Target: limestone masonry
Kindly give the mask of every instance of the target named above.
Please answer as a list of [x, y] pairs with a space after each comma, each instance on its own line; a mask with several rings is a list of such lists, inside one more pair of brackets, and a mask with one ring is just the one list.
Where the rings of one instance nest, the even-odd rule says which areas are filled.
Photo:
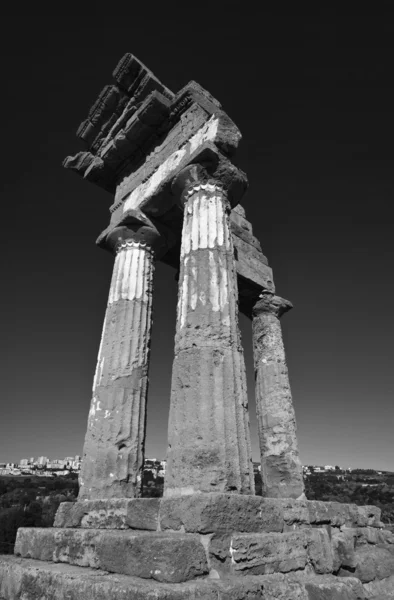
[[[379, 508], [309, 501], [305, 498], [294, 411], [279, 318], [293, 305], [275, 294], [272, 272], [240, 204], [247, 187], [247, 176], [235, 165], [234, 158], [241, 134], [215, 98], [193, 81], [174, 94], [135, 57], [127, 53], [114, 70], [112, 83], [104, 88], [76, 133], [86, 149], [66, 159], [63, 165], [112, 194], [109, 224], [98, 237], [97, 244], [114, 255], [114, 266], [93, 385], [77, 502], [60, 504], [53, 529], [19, 528], [14, 557], [0, 557], [0, 600], [38, 600], [215, 599], [350, 600], [394, 598], [394, 534], [384, 530]], [[161, 500], [140, 498], [144, 455], [155, 263], [159, 259], [179, 271], [179, 284], [164, 496]], [[252, 320], [258, 432], [261, 452], [262, 497], [255, 497], [244, 358], [238, 324], [239, 310]]]

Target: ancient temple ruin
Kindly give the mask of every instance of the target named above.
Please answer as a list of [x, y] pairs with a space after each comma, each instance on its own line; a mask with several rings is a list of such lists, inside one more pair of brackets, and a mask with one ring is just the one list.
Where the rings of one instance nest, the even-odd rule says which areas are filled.
[[[248, 179], [233, 161], [241, 134], [217, 100], [193, 80], [176, 94], [167, 88], [135, 57], [126, 53], [113, 72], [113, 83], [104, 88], [77, 132], [86, 149], [65, 160], [64, 166], [112, 194], [109, 223], [96, 242], [115, 257], [94, 381], [86, 435], [78, 502], [61, 504], [53, 529], [20, 528], [14, 556], [0, 559], [0, 598], [143, 599], [344, 598], [356, 600], [388, 583], [394, 573], [394, 536], [384, 530], [377, 507], [306, 501], [297, 442], [295, 418], [279, 318], [293, 305], [276, 294], [272, 271], [241, 205]], [[180, 272], [168, 432], [167, 469], [163, 499], [141, 499], [152, 316], [155, 299], [154, 268], [159, 259]], [[250, 318], [253, 332], [256, 408], [261, 457], [263, 497], [255, 497], [244, 359], [238, 324], [239, 310]]]

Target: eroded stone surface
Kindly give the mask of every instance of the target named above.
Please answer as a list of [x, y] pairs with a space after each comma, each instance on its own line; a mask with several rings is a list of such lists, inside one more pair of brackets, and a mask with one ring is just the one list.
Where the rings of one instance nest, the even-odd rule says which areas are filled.
[[19, 528], [17, 534], [14, 551], [16, 555], [26, 558], [33, 558], [45, 561], [52, 561], [56, 550], [55, 531], [53, 528], [43, 529], [45, 528]]
[[[154, 531], [158, 529], [201, 533], [264, 532], [285, 532], [312, 527], [326, 527], [330, 537], [342, 539], [348, 535], [358, 544], [377, 544], [394, 547], [394, 534], [388, 530], [370, 526], [366, 527], [357, 527], [358, 516], [353, 510], [351, 519], [349, 506], [336, 503], [301, 500], [264, 498], [258, 496], [229, 493], [198, 493], [189, 495], [159, 498], [147, 498], [96, 500], [88, 500], [73, 502], [65, 502], [60, 505], [55, 520], [55, 527], [75, 527], [123, 529], [127, 528]], [[319, 518], [315, 517], [318, 503]], [[356, 507], [359, 511], [364, 512], [364, 507]]]
[[354, 504], [334, 502], [308, 501], [309, 520], [311, 524], [316, 524], [316, 525], [328, 523], [335, 527], [349, 526], [370, 527], [375, 527], [380, 528], [384, 526], [381, 520], [381, 511], [378, 507], [366, 505], [367, 506], [358, 506]]
[[158, 527], [158, 519], [160, 500], [153, 498], [138, 498], [130, 499], [125, 498], [121, 499], [99, 500], [89, 500], [73, 502], [65, 502], [60, 505], [55, 518], [54, 527], [76, 527], [114, 529], [124, 529], [129, 528], [134, 529], [155, 531]]
[[342, 530], [336, 529], [332, 534], [331, 545], [332, 543], [333, 561], [333, 571], [336, 572], [342, 567], [349, 570], [351, 573], [357, 567], [357, 560], [355, 554], [355, 546], [356, 530], [351, 528], [345, 528]]
[[187, 532], [195, 532], [204, 533], [221, 532], [230, 533], [234, 531], [245, 532], [281, 532], [283, 528], [283, 509], [276, 501], [259, 497], [234, 494], [208, 494], [202, 493], [179, 497], [169, 497], [161, 499], [160, 508], [160, 526], [162, 530], [169, 529], [178, 530], [182, 528]]
[[240, 534], [232, 536], [230, 552], [232, 557], [232, 567], [235, 573], [258, 575], [279, 572], [287, 572], [305, 568], [308, 559], [307, 548], [307, 540], [303, 531], [280, 534], [275, 533], [265, 534]]
[[382, 580], [376, 580], [369, 583], [364, 584], [364, 588], [367, 600], [394, 600], [394, 575], [389, 577]]
[[[357, 506], [356, 509], [357, 515], [353, 521], [354, 524], [360, 527], [368, 527], [366, 526], [375, 527], [384, 527], [384, 525], [381, 521], [381, 509], [375, 506], [371, 505], [367, 505], [363, 506]], [[352, 507], [356, 505], [348, 505]]]
[[355, 552], [355, 559], [357, 566], [353, 572], [343, 568], [339, 571], [338, 575], [343, 577], [354, 576], [359, 579], [364, 583], [367, 583], [376, 579], [384, 579], [394, 574], [394, 556], [385, 548], [377, 546], [364, 545], [357, 548]]
[[360, 581], [353, 577], [349, 578], [345, 581], [329, 575], [325, 575], [309, 580], [305, 579], [305, 588], [307, 592], [307, 596], [308, 600], [365, 600], [367, 597], [362, 585]]
[[365, 544], [384, 544], [389, 546], [394, 544], [394, 534], [388, 530], [380, 529], [373, 527], [357, 527], [359, 528], [353, 529], [356, 541], [356, 545], [359, 546]]
[[64, 529], [19, 528], [15, 548], [15, 553], [25, 558], [63, 562], [78, 566], [95, 568], [112, 572], [170, 582], [182, 582], [208, 573], [206, 554], [198, 536], [187, 534], [134, 533], [130, 531], [83, 529]]
[[265, 294], [255, 305], [253, 311], [253, 338], [256, 392], [256, 407], [261, 458], [262, 493], [264, 497], [297, 498], [304, 492], [302, 468], [298, 450], [295, 415], [291, 393], [279, 318], [282, 313], [291, 308], [291, 304], [272, 294]]
[[308, 501], [304, 499], [302, 500], [295, 500], [291, 498], [287, 498], [285, 499], [277, 499], [278, 504], [282, 506], [284, 519], [284, 531], [289, 531], [307, 526], [310, 523], [309, 518]]
[[250, 494], [254, 491], [244, 359], [238, 326], [237, 291], [232, 242], [229, 229], [226, 200], [221, 189], [213, 185], [192, 187], [184, 209], [175, 352], [172, 379], [165, 492], [165, 496], [216, 491]]
[[392, 583], [388, 580], [367, 584], [363, 587], [359, 581], [354, 578], [341, 579], [331, 576], [304, 576], [297, 573], [231, 578], [224, 580], [203, 580], [174, 584], [157, 582], [124, 575], [106, 573], [102, 571], [62, 564], [57, 564], [26, 559], [22, 560], [12, 556], [1, 556], [0, 561], [0, 598], [6, 600], [128, 600], [209, 600], [277, 600], [391, 600]]
[[315, 572], [318, 574], [327, 574], [333, 572], [333, 555], [330, 538], [325, 528], [313, 528], [305, 530], [307, 542], [307, 548], [308, 556]]

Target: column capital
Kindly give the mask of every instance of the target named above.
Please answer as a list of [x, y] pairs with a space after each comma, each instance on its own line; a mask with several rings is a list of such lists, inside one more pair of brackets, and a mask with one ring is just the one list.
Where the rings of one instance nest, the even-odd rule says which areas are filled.
[[268, 292], [263, 292], [265, 293], [260, 294], [259, 299], [254, 306], [252, 312], [254, 318], [262, 313], [269, 313], [279, 318], [286, 312], [293, 308], [293, 304], [288, 300], [281, 298], [281, 297]]
[[177, 202], [182, 209], [191, 195], [201, 190], [213, 194], [220, 194], [225, 202], [228, 202], [232, 208], [239, 203], [247, 187], [247, 179], [245, 174], [229, 161], [224, 159], [216, 163], [202, 163], [190, 164], [179, 172], [173, 179], [171, 187], [172, 192], [177, 198]]
[[172, 184], [172, 192], [176, 195], [179, 206], [183, 209], [190, 196], [199, 191], [203, 190], [209, 193], [220, 193], [227, 201], [227, 194], [221, 182], [211, 177], [203, 166], [199, 164], [194, 164], [186, 167], [177, 175], [174, 178]]
[[134, 210], [129, 210], [123, 216], [121, 220], [117, 224], [111, 225], [101, 233], [96, 242], [99, 246], [115, 254], [123, 248], [136, 246], [141, 247], [145, 247], [147, 251], [153, 252], [156, 258], [161, 258], [166, 252], [171, 247], [175, 244], [175, 236], [169, 229], [153, 221], [140, 211]]

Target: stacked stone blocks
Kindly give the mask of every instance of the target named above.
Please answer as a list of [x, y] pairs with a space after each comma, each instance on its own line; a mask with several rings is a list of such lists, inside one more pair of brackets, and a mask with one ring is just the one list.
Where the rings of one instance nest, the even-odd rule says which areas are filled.
[[[329, 592], [329, 598], [374, 598], [374, 590], [389, 590], [394, 576], [394, 534], [385, 530], [380, 520], [380, 510], [372, 506], [344, 505], [340, 503], [285, 499], [272, 499], [234, 494], [201, 493], [187, 496], [152, 499], [85, 500], [61, 505], [53, 529], [21, 528], [18, 533], [15, 554], [30, 560], [31, 569], [36, 569], [37, 587], [41, 578], [77, 573], [81, 582], [92, 577], [94, 568], [101, 586], [114, 581], [125, 586], [127, 576], [129, 591], [144, 587], [141, 580], [146, 580], [145, 597], [154, 590], [158, 597], [183, 598], [282, 598], [325, 598], [323, 591]], [[4, 567], [3, 563], [3, 587], [9, 580]], [[198, 588], [202, 596], [193, 596]], [[64, 575], [62, 579], [65, 586], [68, 578]], [[57, 564], [58, 570], [48, 565]]]

